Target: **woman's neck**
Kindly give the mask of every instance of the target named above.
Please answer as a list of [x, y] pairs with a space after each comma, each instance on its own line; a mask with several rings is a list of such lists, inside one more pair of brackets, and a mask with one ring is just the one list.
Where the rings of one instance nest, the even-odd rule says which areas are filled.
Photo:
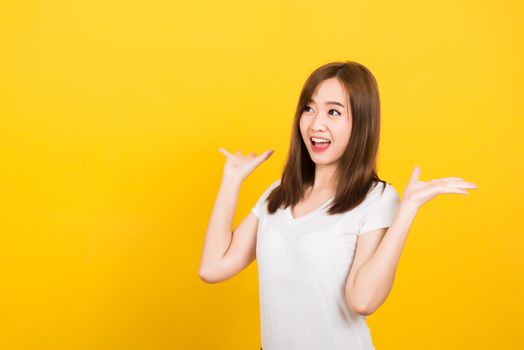
[[328, 189], [335, 191], [337, 187], [338, 181], [338, 177], [336, 165], [330, 165], [316, 165], [315, 170], [315, 176], [314, 181], [311, 187], [314, 192], [318, 191], [322, 191]]

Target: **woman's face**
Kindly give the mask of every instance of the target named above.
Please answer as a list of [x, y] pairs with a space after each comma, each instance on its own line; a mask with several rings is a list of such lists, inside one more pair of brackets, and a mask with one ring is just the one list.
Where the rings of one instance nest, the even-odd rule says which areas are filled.
[[[314, 163], [324, 165], [337, 163], [343, 154], [349, 142], [352, 124], [351, 110], [347, 104], [349, 100], [343, 84], [336, 78], [329, 78], [320, 83], [312, 97], [312, 100], [305, 106], [300, 119], [300, 131], [305, 144]], [[317, 143], [317, 137], [323, 139], [329, 140], [329, 143]]]

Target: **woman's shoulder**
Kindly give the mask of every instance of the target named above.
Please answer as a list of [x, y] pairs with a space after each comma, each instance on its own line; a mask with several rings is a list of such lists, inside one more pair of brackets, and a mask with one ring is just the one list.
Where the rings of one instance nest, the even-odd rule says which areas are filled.
[[279, 186], [281, 182], [281, 178], [277, 178], [279, 179], [274, 180], [270, 185], [269, 187], [274, 188], [278, 186], [278, 184]]
[[389, 183], [385, 181], [384, 182], [380, 181], [376, 181], [372, 187], [372, 190], [377, 191], [391, 192], [396, 191], [394, 186]]
[[275, 180], [274, 179], [272, 183], [267, 187], [266, 191], [269, 192], [271, 191], [281, 183], [281, 179], [279, 178]]
[[266, 187], [266, 188], [263, 193], [262, 196], [264, 199], [269, 196], [269, 195], [273, 189], [277, 187], [281, 183], [281, 179], [279, 178], [274, 180]]
[[377, 181], [379, 182], [374, 183], [371, 188], [366, 198], [366, 202], [373, 202], [385, 200], [395, 200], [399, 197], [396, 188], [392, 185], [390, 183]]

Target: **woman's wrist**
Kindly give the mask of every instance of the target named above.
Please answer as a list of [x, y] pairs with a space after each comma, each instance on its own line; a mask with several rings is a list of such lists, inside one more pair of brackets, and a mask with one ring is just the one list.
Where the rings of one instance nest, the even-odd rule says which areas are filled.
[[231, 186], [236, 187], [240, 187], [241, 183], [242, 185], [243, 180], [235, 176], [223, 176], [222, 178], [221, 187], [229, 187]]
[[416, 203], [411, 201], [408, 199], [402, 199], [399, 204], [399, 210], [403, 211], [404, 212], [416, 214], [417, 213], [420, 206]]

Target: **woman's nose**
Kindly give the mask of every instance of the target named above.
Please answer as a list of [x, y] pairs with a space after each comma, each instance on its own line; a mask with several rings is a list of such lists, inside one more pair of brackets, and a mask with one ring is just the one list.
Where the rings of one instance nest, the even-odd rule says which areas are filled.
[[314, 116], [310, 126], [312, 129], [317, 130], [324, 129], [325, 125], [325, 118], [327, 118], [322, 113], [318, 113], [318, 114]]

